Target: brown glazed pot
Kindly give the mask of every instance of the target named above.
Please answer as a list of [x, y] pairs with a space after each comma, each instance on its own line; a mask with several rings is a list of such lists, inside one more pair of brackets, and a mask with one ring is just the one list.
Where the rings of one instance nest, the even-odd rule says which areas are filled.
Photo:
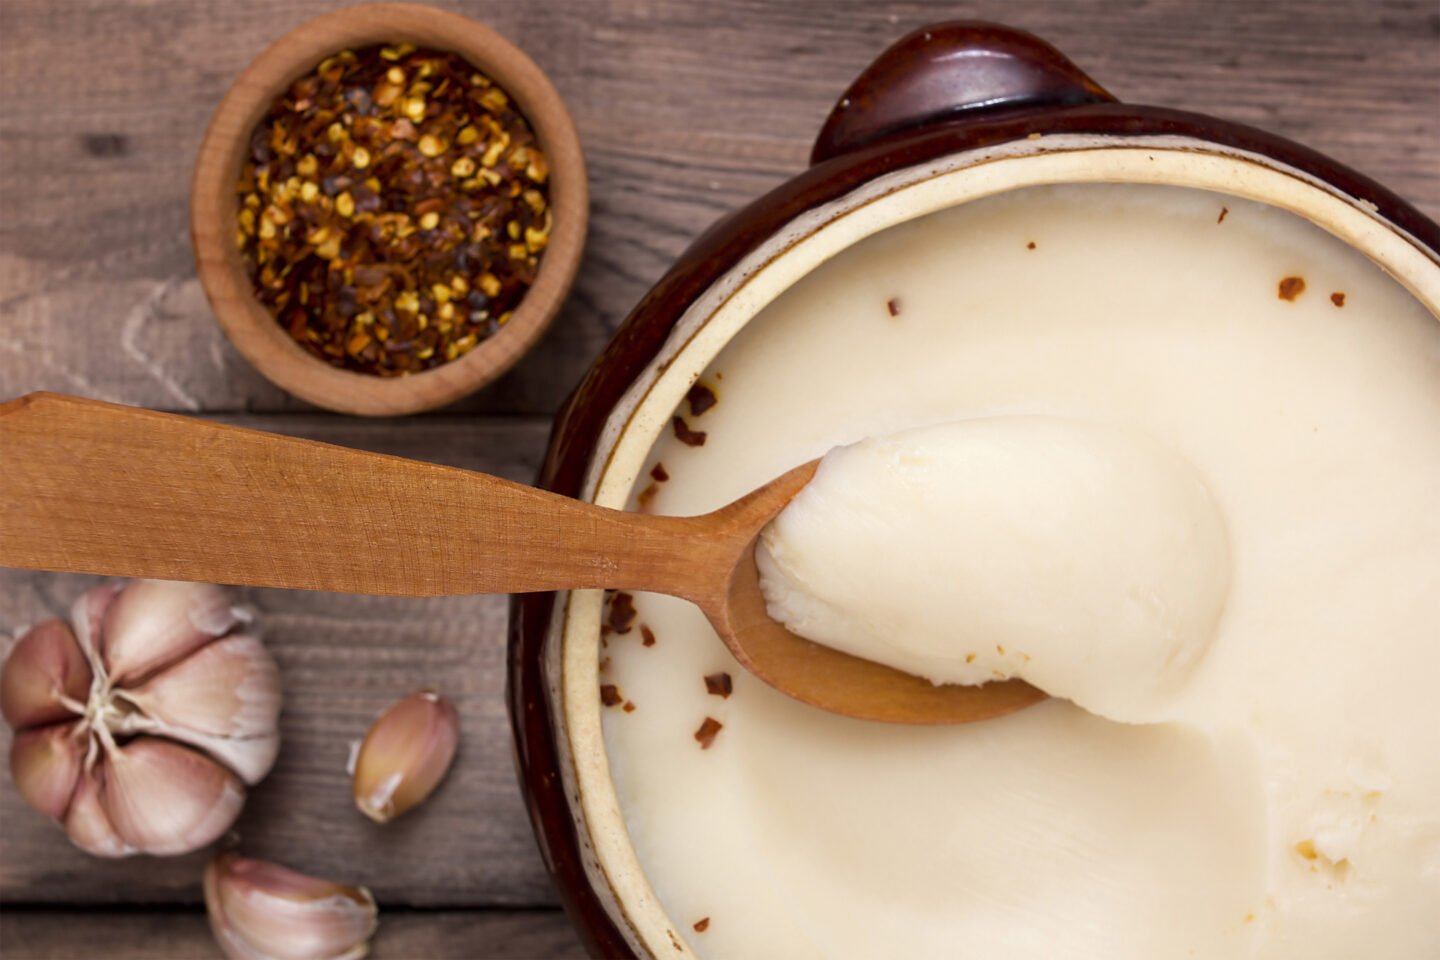
[[[1035, 183], [1092, 181], [1174, 183], [1247, 197], [1291, 209], [1362, 250], [1440, 316], [1440, 227], [1386, 188], [1314, 151], [1262, 131], [1200, 115], [1120, 103], [1052, 47], [1030, 34], [993, 24], [957, 21], [916, 31], [889, 48], [846, 91], [818, 135], [809, 169], [715, 226], [696, 241], [631, 314], [558, 415], [540, 480], [542, 487], [585, 499], [595, 499], [598, 479], [613, 467], [617, 447], [649, 397], [673, 407], [686, 386], [658, 391], [655, 386], [686, 375], [682, 358], [710, 317], [808, 239], [859, 210], [951, 176], [1007, 168], [1049, 170], [988, 189], [991, 193]], [[537, 838], [562, 900], [590, 952], [603, 957], [688, 955], [680, 925], [671, 927], [629, 871], [605, 862], [606, 837], [625, 828], [608, 803], [587, 804], [586, 791], [595, 786], [599, 707], [582, 652], [573, 660], [562, 636], [580, 595], [534, 594], [515, 598], [511, 617], [509, 705], [516, 737], [517, 762]], [[585, 703], [567, 702], [566, 689], [586, 690]]]

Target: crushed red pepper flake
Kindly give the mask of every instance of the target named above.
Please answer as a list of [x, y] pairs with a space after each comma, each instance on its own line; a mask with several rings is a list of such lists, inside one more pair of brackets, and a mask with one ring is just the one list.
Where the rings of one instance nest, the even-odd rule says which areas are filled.
[[629, 633], [632, 628], [637, 615], [633, 595], [626, 592], [617, 592], [611, 599], [608, 616], [608, 622], [614, 633], [621, 635]]
[[704, 917], [694, 923], [693, 928], [696, 932], [701, 933], [705, 932], [708, 928], [710, 924], [710, 917]]
[[642, 645], [646, 647], [654, 646], [656, 642], [656, 636], [654, 632], [648, 625], [642, 624], [640, 628], [642, 639]]
[[1306, 285], [1303, 278], [1296, 276], [1290, 276], [1282, 279], [1278, 286], [1278, 294], [1279, 298], [1288, 302], [1294, 302], [1298, 296], [1304, 292]]
[[1027, 250], [1033, 250], [1037, 249], [1037, 244], [1033, 241], [1027, 242]]
[[637, 503], [642, 510], [648, 509], [659, 491], [661, 483], [669, 480], [669, 475], [661, 464], [657, 462], [649, 473], [652, 480], [637, 496]]
[[624, 712], [628, 713], [632, 712], [636, 709], [635, 705], [632, 701], [626, 700], [622, 708]]
[[599, 665], [599, 671], [602, 673], [608, 672], [612, 664], [612, 660], [608, 655], [600, 660]]
[[1346, 295], [1342, 292], [1333, 292], [1330, 296], [1330, 300], [1335, 307], [1340, 308], [1345, 307]]
[[709, 749], [712, 745], [718, 732], [723, 728], [723, 724], [708, 715], [694, 734], [694, 738], [700, 745], [702, 749]]
[[718, 398], [712, 389], [703, 384], [698, 383], [691, 387], [686, 396], [691, 415], [698, 418], [718, 403]]
[[704, 676], [707, 694], [728, 698], [733, 690], [733, 683], [731, 675], [727, 672], [720, 672]]
[[618, 686], [614, 684], [605, 684], [600, 686], [600, 697], [602, 704], [606, 707], [613, 707], [622, 703], [624, 699], [619, 690]]
[[285, 88], [251, 133], [249, 154], [237, 180], [237, 244], [258, 298], [282, 328], [308, 352], [338, 367], [386, 377], [414, 373], [458, 359], [505, 325], [534, 281], [553, 225], [548, 186], [549, 166], [531, 127], [504, 90], [458, 55], [401, 44], [339, 51]]
[[889, 316], [896, 317], [900, 315], [902, 307], [900, 298], [892, 298], [888, 300], [886, 305]]
[[692, 447], [704, 446], [707, 436], [706, 432], [692, 430], [682, 417], [675, 416], [672, 422], [675, 435], [682, 443]]
[[1226, 218], [1229, 212], [1228, 207], [1222, 207], [1222, 208], [1216, 222], [1217, 224], [1222, 223]]

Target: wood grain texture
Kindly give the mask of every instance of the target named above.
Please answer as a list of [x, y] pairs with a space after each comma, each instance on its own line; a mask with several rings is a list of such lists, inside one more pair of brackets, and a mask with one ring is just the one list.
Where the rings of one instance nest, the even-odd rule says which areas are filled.
[[[1039, 32], [1120, 98], [1195, 110], [1259, 125], [1329, 153], [1393, 187], [1433, 216], [1440, 216], [1440, 14], [1428, 0], [1212, 0], [1138, 0], [872, 4], [859, 0], [778, 3], [761, 0], [557, 0], [544, 4], [478, 0], [440, 4], [483, 20], [528, 52], [551, 77], [576, 118], [592, 173], [591, 237], [572, 298], [540, 346], [503, 379], [461, 405], [461, 410], [551, 413], [628, 309], [705, 225], [803, 167], [818, 126], [841, 90], [890, 41], [926, 21], [963, 16], [1002, 20]], [[0, 83], [9, 94], [0, 133], [5, 159], [0, 177], [0, 384], [8, 395], [46, 388], [165, 409], [278, 411], [304, 408], [258, 376], [224, 341], [198, 288], [186, 237], [186, 193], [191, 165], [206, 122], [230, 83], [272, 39], [333, 4], [325, 0], [255, 0], [246, 4], [185, 0], [124, 4], [106, 0], [6, 0], [0, 43]]]
[[486, 473], [398, 458], [186, 416], [58, 394], [36, 393], [0, 405], [0, 490], [0, 563], [25, 569], [410, 597], [524, 593], [583, 588], [630, 588], [694, 598], [719, 595], [742, 548], [805, 481], [759, 492], [706, 519], [657, 516], [600, 507]]
[[[281, 757], [273, 773], [253, 791], [237, 826], [245, 852], [323, 876], [370, 886], [383, 906], [548, 905], [555, 901], [534, 844], [513, 772], [510, 737], [503, 703], [505, 604], [500, 597], [457, 597], [434, 600], [402, 600], [250, 589], [241, 595], [259, 610], [267, 643], [282, 667], [286, 690]], [[39, 903], [199, 902], [204, 854], [168, 859], [94, 860], [71, 847], [60, 830], [26, 807], [11, 785], [8, 770], [0, 777], [0, 900]], [[452, 699], [461, 716], [461, 748], [451, 775], [423, 809], [382, 828], [354, 810], [345, 765], [349, 745], [392, 700], [432, 684]], [[480, 422], [464, 417], [373, 423], [318, 415], [239, 419], [243, 424], [390, 453], [436, 459], [521, 480], [533, 475], [547, 426], [542, 421]], [[64, 614], [70, 602], [98, 578], [0, 570], [0, 657], [24, 625]], [[0, 753], [9, 753], [9, 731], [0, 724]]]
[[[91, 911], [61, 914], [52, 911], [8, 910], [0, 913], [0, 954], [8, 960], [212, 960], [221, 960], [202, 911]], [[519, 910], [387, 912], [383, 909], [370, 960], [568, 960], [584, 956], [565, 917], [555, 910]]]
[[[833, 99], [882, 48], [912, 28], [941, 18], [974, 17], [1010, 22], [1047, 38], [1119, 98], [1220, 115], [1289, 136], [1360, 169], [1440, 218], [1440, 14], [1432, 0], [1063, 0], [869, 3], [859, 0], [584, 0], [440, 2], [497, 28], [549, 74], [576, 119], [591, 170], [591, 236], [572, 297], [539, 347], [503, 378], [453, 410], [503, 415], [489, 421], [453, 415], [368, 423], [292, 413], [307, 407], [266, 382], [224, 340], [199, 289], [189, 247], [186, 200], [191, 167], [206, 124], [227, 88], [251, 59], [286, 30], [339, 4], [330, 0], [146, 0], [4, 0], [0, 12], [0, 257], [0, 400], [44, 388], [167, 410], [232, 412], [229, 421], [529, 480], [543, 448], [546, 422], [511, 416], [551, 414], [631, 306], [707, 224], [801, 169]], [[574, 939], [557, 913], [394, 913], [396, 905], [553, 904], [514, 780], [501, 697], [503, 604], [483, 597], [413, 602], [253, 590], [287, 681], [284, 748], [277, 771], [255, 791], [240, 824], [247, 851], [373, 887], [383, 907], [377, 957], [544, 957], [574, 955]], [[462, 752], [453, 776], [421, 814], [378, 828], [350, 808], [343, 747], [392, 698], [439, 679], [462, 713]], [[0, 774], [0, 899], [11, 904], [198, 903], [201, 857], [100, 863], [71, 849], [61, 833], [26, 808]], [[0, 953], [7, 957], [214, 957], [201, 917], [193, 914], [16, 912], [0, 911]], [[0, 635], [60, 611], [92, 579], [0, 571]]]

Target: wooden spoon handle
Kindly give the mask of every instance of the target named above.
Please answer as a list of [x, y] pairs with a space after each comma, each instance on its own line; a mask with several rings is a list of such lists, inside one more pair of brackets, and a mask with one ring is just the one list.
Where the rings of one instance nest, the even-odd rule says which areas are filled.
[[676, 569], [692, 569], [709, 539], [703, 518], [661, 518], [604, 509], [488, 475], [90, 400], [38, 392], [0, 406], [0, 565], [35, 569], [387, 595], [429, 596], [609, 586], [667, 590]]

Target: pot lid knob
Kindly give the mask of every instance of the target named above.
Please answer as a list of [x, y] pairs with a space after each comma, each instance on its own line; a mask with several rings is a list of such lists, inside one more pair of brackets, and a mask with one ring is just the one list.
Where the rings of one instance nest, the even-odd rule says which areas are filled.
[[826, 119], [813, 149], [811, 162], [816, 164], [897, 134], [956, 119], [974, 112], [1112, 102], [1116, 99], [1050, 44], [1025, 31], [983, 21], [956, 21], [927, 26], [908, 34], [883, 52], [849, 87]]

